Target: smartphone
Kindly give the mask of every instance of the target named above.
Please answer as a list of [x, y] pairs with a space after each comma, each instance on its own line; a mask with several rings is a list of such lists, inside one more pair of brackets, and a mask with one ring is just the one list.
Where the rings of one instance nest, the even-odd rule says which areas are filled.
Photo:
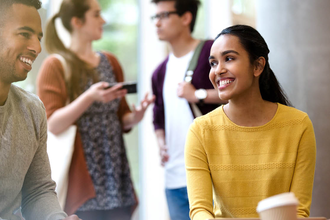
[[[135, 82], [124, 82], [122, 83], [123, 87], [122, 85], [121, 89], [126, 89], [128, 94], [137, 93], [137, 83]], [[107, 87], [103, 89], [108, 89], [117, 84], [118, 83], [113, 83], [115, 84], [111, 84]]]

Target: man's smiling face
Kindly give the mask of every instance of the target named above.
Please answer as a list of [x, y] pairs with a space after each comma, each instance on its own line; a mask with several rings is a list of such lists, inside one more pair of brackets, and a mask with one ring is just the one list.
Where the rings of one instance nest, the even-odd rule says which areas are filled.
[[36, 8], [20, 4], [13, 4], [1, 17], [2, 24], [0, 24], [0, 81], [5, 84], [10, 84], [13, 82], [25, 80], [28, 72], [32, 69], [32, 64], [41, 51], [40, 41], [43, 35], [41, 25], [41, 20]]

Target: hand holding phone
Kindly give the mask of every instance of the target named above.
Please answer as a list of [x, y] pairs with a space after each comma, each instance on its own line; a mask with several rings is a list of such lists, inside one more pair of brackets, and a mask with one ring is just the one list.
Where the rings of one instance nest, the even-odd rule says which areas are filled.
[[[138, 93], [137, 92], [137, 83], [135, 82], [123, 82], [122, 85], [123, 86], [119, 89], [126, 89], [128, 94]], [[119, 83], [111, 83], [113, 84], [109, 84], [109, 86], [104, 88], [104, 89], [108, 89], [112, 87], [117, 84]]]

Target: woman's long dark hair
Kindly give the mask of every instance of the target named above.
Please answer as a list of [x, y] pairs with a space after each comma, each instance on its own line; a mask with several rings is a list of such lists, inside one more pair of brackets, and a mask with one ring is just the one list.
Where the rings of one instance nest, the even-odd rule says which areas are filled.
[[75, 99], [83, 92], [80, 83], [87, 84], [87, 78], [91, 77], [93, 79], [93, 83], [97, 82], [98, 78], [93, 67], [88, 64], [82, 60], [73, 52], [67, 48], [65, 46], [58, 36], [55, 26], [55, 21], [57, 18], [61, 18], [62, 23], [66, 30], [71, 33], [72, 31], [71, 21], [74, 16], [84, 21], [85, 17], [85, 13], [90, 9], [90, 0], [63, 0], [59, 12], [52, 17], [49, 21], [46, 28], [45, 41], [46, 50], [51, 54], [56, 53], [62, 55], [65, 59], [68, 64], [70, 70], [71, 76], [70, 80], [67, 85], [67, 92], [72, 102]]
[[270, 67], [268, 59], [268, 55], [270, 51], [264, 39], [257, 30], [249, 26], [245, 25], [234, 25], [223, 30], [215, 39], [215, 40], [222, 35], [229, 34], [238, 37], [242, 45], [248, 53], [251, 64], [254, 64], [256, 60], [260, 57], [264, 57], [266, 61], [264, 69], [260, 76], [259, 81], [260, 92], [263, 99], [272, 102], [277, 102], [288, 106], [292, 106], [286, 95], [280, 85], [274, 73]]

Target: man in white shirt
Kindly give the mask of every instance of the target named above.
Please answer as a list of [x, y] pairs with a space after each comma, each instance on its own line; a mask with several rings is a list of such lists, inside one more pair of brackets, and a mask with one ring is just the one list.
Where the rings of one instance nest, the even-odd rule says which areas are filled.
[[199, 4], [199, 0], [152, 0], [156, 5], [156, 15], [151, 18], [155, 20], [158, 36], [160, 40], [168, 42], [172, 51], [167, 58], [160, 64], [154, 72], [152, 78], [152, 86], [153, 92], [156, 97], [154, 108], [154, 126], [160, 151], [162, 165], [165, 167], [165, 177], [166, 197], [171, 219], [174, 220], [189, 220], [189, 205], [186, 186], [186, 176], [184, 160], [184, 148], [186, 135], [190, 125], [197, 115], [192, 110], [193, 106], [196, 104], [203, 115], [219, 106], [223, 101], [219, 99], [217, 91], [213, 87], [209, 80], [208, 75], [210, 68], [208, 59], [213, 41], [209, 40], [204, 42], [191, 82], [184, 81], [187, 70], [196, 48], [202, 41], [193, 38], [191, 34], [193, 31]]

